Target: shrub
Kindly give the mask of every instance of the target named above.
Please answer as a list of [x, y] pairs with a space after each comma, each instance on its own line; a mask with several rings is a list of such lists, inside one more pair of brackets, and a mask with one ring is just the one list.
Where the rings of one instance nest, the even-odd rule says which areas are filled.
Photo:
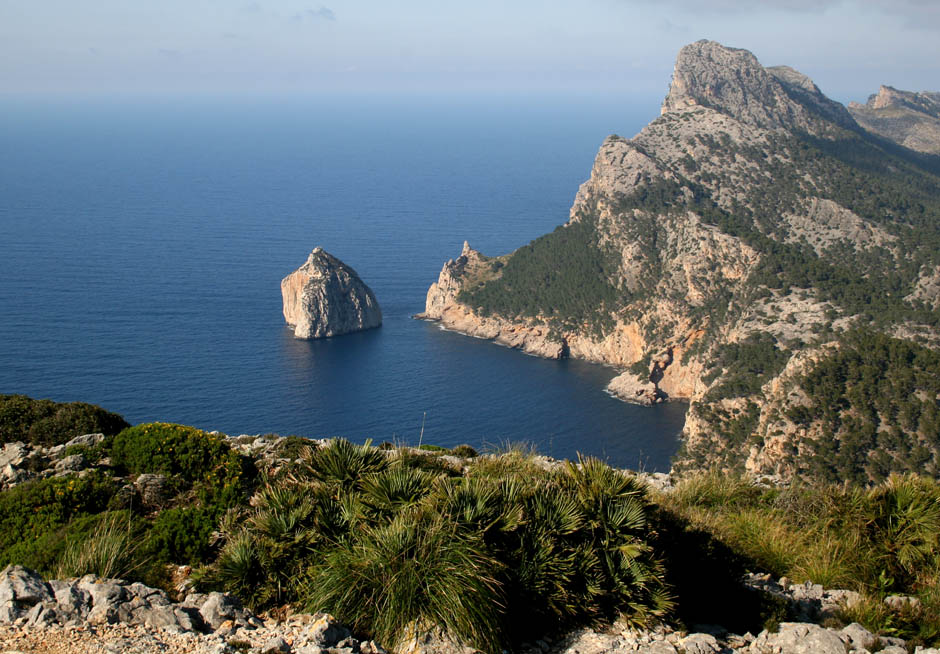
[[429, 493], [435, 476], [429, 472], [399, 464], [365, 477], [360, 482], [363, 502], [378, 516], [389, 516], [417, 502]]
[[391, 523], [366, 530], [357, 542], [344, 544], [328, 553], [311, 567], [306, 602], [307, 610], [329, 610], [354, 629], [393, 647], [400, 646], [408, 631], [423, 631], [439, 625], [451, 636], [490, 652], [497, 652], [501, 633], [500, 614], [504, 604], [497, 579], [501, 566], [473, 535], [457, 531], [454, 526], [435, 516], [409, 511], [398, 515]]
[[394, 647], [438, 624], [450, 638], [487, 650], [580, 621], [614, 618], [621, 610], [638, 623], [661, 618], [671, 605], [660, 564], [649, 544], [648, 503], [641, 483], [591, 458], [552, 473], [539, 466], [529, 448], [474, 460], [467, 476], [427, 466], [426, 461], [440, 458], [403, 449], [395, 459], [379, 450], [338, 440], [306, 457], [306, 472], [270, 481], [251, 499], [252, 510], [226, 514], [223, 530], [226, 541], [216, 562], [198, 571], [199, 587], [232, 591], [254, 609], [295, 601], [313, 610], [328, 610], [361, 631]]
[[[720, 478], [712, 474], [681, 483], [674, 493], [661, 495], [665, 515], [689, 522], [687, 533], [695, 528], [707, 533], [752, 569], [760, 569], [801, 582], [809, 580], [826, 585], [853, 588], [863, 593], [864, 601], [845, 615], [874, 631], [936, 643], [940, 632], [923, 626], [940, 623], [940, 530], [940, 485], [934, 480], [915, 476], [895, 477], [868, 489], [844, 485], [796, 486], [786, 490], [761, 491], [731, 477], [719, 483]], [[880, 602], [889, 592], [918, 596], [921, 608], [916, 611], [888, 611]]]
[[172, 563], [193, 565], [207, 562], [211, 551], [210, 537], [218, 522], [217, 512], [204, 507], [187, 507], [170, 508], [161, 512], [154, 520], [148, 531], [144, 552], [153, 563], [164, 564]]
[[79, 402], [65, 403], [57, 403], [50, 400], [36, 400], [23, 395], [0, 395], [0, 443], [23, 441], [44, 445], [55, 445], [64, 443], [77, 436], [89, 433], [103, 433], [107, 435], [114, 435], [129, 425], [120, 415], [106, 411], [98, 406]]
[[335, 496], [327, 485], [312, 485], [280, 480], [262, 487], [251, 500], [252, 511], [233, 510], [223, 518], [221, 530], [226, 541], [217, 560], [210, 565], [197, 571], [197, 581], [202, 587], [227, 591], [235, 594], [250, 607], [257, 608], [296, 599], [298, 592], [297, 585], [310, 559], [341, 541], [358, 520], [361, 510], [350, 495]]
[[27, 482], [0, 493], [0, 566], [12, 563], [30, 565], [44, 571], [54, 564], [54, 557], [64, 546], [62, 529], [74, 520], [100, 513], [106, 510], [115, 490], [113, 481], [98, 472], [81, 477], [71, 475]]
[[132, 537], [130, 515], [125, 512], [104, 514], [98, 520], [95, 529], [84, 538], [71, 540], [59, 561], [56, 571], [56, 578], [61, 579], [92, 574], [104, 578], [124, 578], [141, 564], [136, 557], [137, 545]]
[[131, 474], [153, 473], [166, 475], [186, 487], [195, 485], [204, 503], [225, 507], [234, 505], [250, 491], [255, 475], [252, 462], [231, 449], [222, 438], [192, 427], [166, 423], [149, 423], [128, 428], [119, 433], [110, 443], [112, 465]]
[[466, 444], [462, 444], [453, 448], [452, 453], [456, 456], [466, 458], [474, 458], [478, 456], [478, 451], [471, 446]]
[[301, 458], [311, 449], [315, 449], [316, 445], [308, 439], [298, 436], [285, 436], [278, 444], [276, 450], [276, 455], [281, 458], [287, 459], [293, 461]]
[[357, 446], [344, 439], [335, 439], [326, 446], [313, 453], [308, 462], [310, 470], [315, 478], [325, 483], [336, 484], [345, 488], [351, 487], [362, 475], [384, 469], [388, 464], [387, 458], [380, 450], [373, 448], [368, 444]]

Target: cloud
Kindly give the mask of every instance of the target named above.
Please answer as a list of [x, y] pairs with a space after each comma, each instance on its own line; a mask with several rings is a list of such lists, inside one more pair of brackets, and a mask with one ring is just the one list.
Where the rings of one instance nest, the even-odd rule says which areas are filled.
[[[691, 13], [701, 14], [756, 13], [763, 11], [770, 10], [819, 13], [829, 8], [844, 4], [844, 0], [769, 0], [757, 2], [753, 0], [639, 0], [643, 2], [662, 6], [669, 5], [681, 8]], [[637, 0], [630, 0], [632, 4]]]
[[690, 14], [707, 15], [741, 15], [765, 13], [769, 11], [810, 14], [819, 14], [831, 9], [844, 8], [854, 12], [873, 11], [901, 19], [904, 26], [909, 28], [930, 29], [940, 28], [940, 4], [935, 0], [763, 0], [759, 1], [751, 0], [626, 0], [630, 4], [648, 4], [657, 6], [678, 8]]
[[304, 12], [299, 12], [292, 15], [288, 18], [289, 23], [300, 24], [309, 21], [336, 21], [335, 13], [329, 8], [321, 5], [319, 9], [309, 9]]
[[310, 9], [307, 13], [314, 18], [318, 18], [331, 21], [335, 21], [336, 19], [335, 13], [329, 8], [322, 5], [319, 9], [315, 10]]
[[166, 57], [171, 58], [176, 58], [180, 57], [182, 53], [179, 50], [162, 48], [158, 48], [158, 53]]
[[910, 28], [925, 29], [940, 29], [940, 5], [934, 0], [879, 0], [876, 4], [881, 6], [883, 12], [892, 15], [896, 15], [904, 19], [905, 26]]

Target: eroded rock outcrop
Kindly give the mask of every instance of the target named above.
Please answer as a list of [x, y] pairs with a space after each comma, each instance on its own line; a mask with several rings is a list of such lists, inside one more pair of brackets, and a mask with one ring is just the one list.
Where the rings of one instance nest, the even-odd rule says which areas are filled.
[[281, 281], [283, 312], [286, 322], [292, 327], [296, 338], [307, 339], [325, 338], [379, 327], [382, 322], [382, 313], [375, 295], [353, 269], [318, 246], [313, 250], [304, 264]]
[[850, 103], [848, 109], [859, 125], [872, 132], [913, 150], [929, 154], [940, 155], [940, 92], [909, 92], [882, 85], [877, 94], [872, 94], [865, 104]]

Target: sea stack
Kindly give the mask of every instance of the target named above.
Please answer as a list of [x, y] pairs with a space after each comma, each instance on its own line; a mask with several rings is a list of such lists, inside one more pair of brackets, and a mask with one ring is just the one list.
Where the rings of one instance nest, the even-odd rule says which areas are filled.
[[353, 269], [317, 246], [310, 254], [304, 264], [281, 281], [284, 317], [288, 325], [292, 327], [296, 338], [307, 339], [325, 338], [379, 327], [382, 322], [381, 310], [373, 291], [364, 283]]

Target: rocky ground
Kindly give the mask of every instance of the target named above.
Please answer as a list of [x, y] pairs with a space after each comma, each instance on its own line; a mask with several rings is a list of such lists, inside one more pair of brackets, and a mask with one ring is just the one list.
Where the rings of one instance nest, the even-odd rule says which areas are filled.
[[[130, 652], [144, 654], [218, 654], [242, 652], [253, 654], [385, 654], [385, 650], [374, 642], [357, 638], [328, 614], [296, 614], [281, 620], [263, 619], [242, 608], [235, 598], [223, 593], [189, 593], [182, 602], [173, 602], [164, 592], [143, 585], [87, 576], [79, 579], [44, 581], [38, 574], [19, 566], [8, 566], [0, 575], [0, 654], [27, 653], [78, 654]], [[692, 633], [661, 627], [654, 630], [640, 630], [616, 623], [606, 630], [581, 629], [555, 641], [548, 638], [521, 647], [524, 654], [614, 654], [636, 652], [651, 654], [834, 654], [880, 652], [887, 654], [907, 654], [905, 641], [873, 634], [854, 623], [840, 630], [825, 628], [811, 622], [780, 623], [778, 630], [735, 635], [714, 624]], [[751, 575], [742, 583], [790, 600], [796, 615], [817, 619], [858, 598], [852, 591], [830, 590], [811, 584], [792, 586], [784, 579], [775, 581], [766, 576]], [[408, 641], [400, 650], [409, 654], [470, 654], [472, 650], [454, 645], [431, 633]], [[916, 647], [915, 654], [940, 654], [940, 650]]]

